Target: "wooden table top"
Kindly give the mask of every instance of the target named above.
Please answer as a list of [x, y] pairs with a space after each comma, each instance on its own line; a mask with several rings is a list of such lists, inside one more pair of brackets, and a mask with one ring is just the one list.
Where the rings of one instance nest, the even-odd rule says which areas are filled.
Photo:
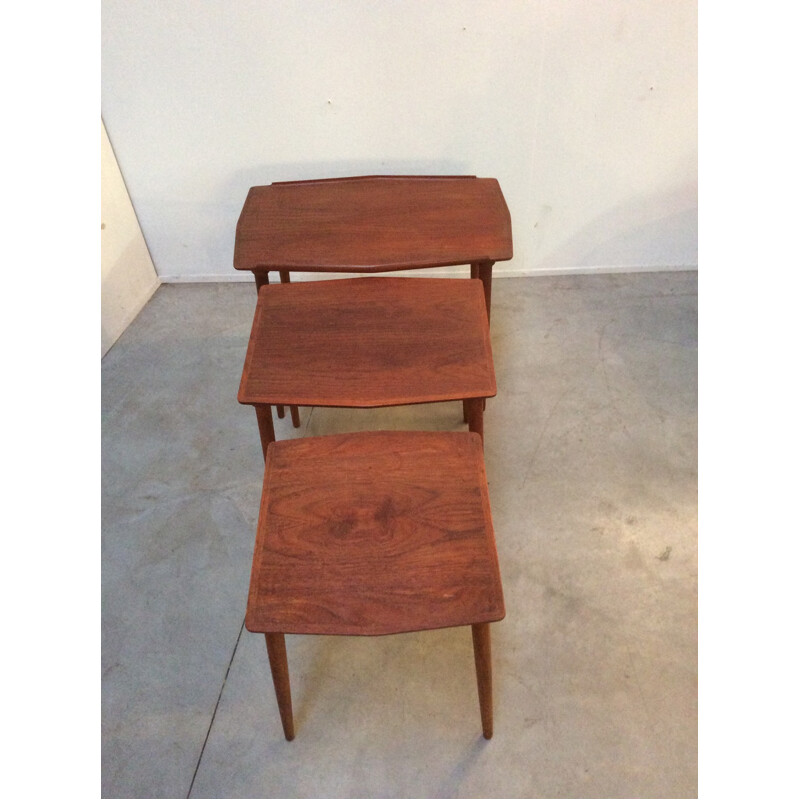
[[238, 396], [240, 403], [365, 408], [495, 396], [496, 384], [483, 289], [480, 280], [373, 276], [264, 286], [259, 293]]
[[350, 178], [278, 183], [250, 188], [237, 225], [233, 266], [240, 270], [289, 269], [326, 272], [373, 272], [509, 260], [513, 255], [510, 216], [497, 180], [470, 176], [367, 176]]
[[505, 613], [480, 437], [472, 432], [368, 432], [273, 442], [268, 449], [245, 624], [251, 632], [317, 634], [377, 635], [499, 621]]

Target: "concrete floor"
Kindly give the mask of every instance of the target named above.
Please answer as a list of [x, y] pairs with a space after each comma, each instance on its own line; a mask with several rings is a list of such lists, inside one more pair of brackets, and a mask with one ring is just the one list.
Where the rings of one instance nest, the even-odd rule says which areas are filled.
[[[163, 285], [103, 361], [102, 792], [104, 797], [697, 797], [697, 277], [695, 271], [614, 275], [496, 279], [493, 292], [492, 335], [499, 392], [487, 406], [485, 424], [487, 472], [507, 610], [506, 620], [494, 625], [495, 735], [488, 743], [481, 734], [469, 628], [374, 638], [287, 636], [297, 736], [290, 744], [282, 736], [263, 638], [242, 630], [263, 467], [254, 412], [235, 401], [256, 297], [252, 284]], [[460, 405], [453, 403], [373, 411], [302, 409], [302, 429], [278, 421], [278, 439], [361, 429], [463, 429]]]

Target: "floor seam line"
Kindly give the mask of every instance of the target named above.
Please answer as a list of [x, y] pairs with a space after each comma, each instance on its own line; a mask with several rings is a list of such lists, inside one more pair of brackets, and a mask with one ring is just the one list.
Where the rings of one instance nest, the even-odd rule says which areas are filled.
[[232, 664], [236, 652], [244, 629], [244, 620], [243, 618], [234, 648], [227, 667], [219, 693], [206, 734], [201, 750], [186, 797], [190, 798], [193, 787], [211, 731]]
[[307, 434], [308, 433], [308, 429], [310, 425], [311, 418], [313, 415], [313, 411], [314, 413], [315, 406], [310, 407], [310, 412], [305, 425], [304, 429], [304, 433]]

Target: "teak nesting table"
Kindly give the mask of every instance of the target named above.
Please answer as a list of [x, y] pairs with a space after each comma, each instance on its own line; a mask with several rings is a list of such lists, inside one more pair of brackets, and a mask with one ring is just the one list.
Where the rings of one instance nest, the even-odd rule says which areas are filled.
[[497, 180], [472, 176], [366, 176], [362, 177], [277, 183], [250, 188], [237, 224], [233, 267], [254, 272], [258, 288], [267, 281], [269, 271], [278, 271], [285, 283], [291, 271], [369, 273], [471, 264], [472, 275], [483, 281], [487, 307], [490, 311], [492, 265], [497, 261], [508, 260], [513, 256], [510, 216]]
[[[492, 264], [512, 257], [510, 217], [496, 180], [471, 177], [370, 176], [355, 178], [279, 183], [251, 188], [237, 226], [234, 267], [255, 273], [258, 298], [239, 391], [239, 402], [254, 405], [266, 463], [245, 625], [249, 631], [264, 633], [285, 737], [295, 737], [284, 634], [377, 635], [471, 625], [484, 737], [493, 736], [489, 624], [505, 616], [482, 452], [484, 402], [497, 393], [489, 334]], [[276, 442], [270, 406], [291, 406], [294, 425], [300, 425], [296, 406], [375, 407], [462, 399], [470, 432], [366, 432]], [[291, 284], [290, 271], [370, 273], [469, 264], [473, 280], [377, 276]], [[279, 271], [281, 283], [269, 287], [269, 271]]]
[[259, 294], [239, 392], [239, 402], [255, 406], [263, 448], [275, 439], [270, 405], [316, 406], [362, 408], [460, 400], [464, 401], [471, 430], [483, 436], [483, 400], [497, 394], [487, 319], [480, 282], [471, 280], [393, 278], [383, 276], [263, 286]]
[[268, 450], [245, 625], [249, 631], [264, 633], [285, 737], [292, 740], [294, 732], [284, 634], [378, 635], [471, 625], [484, 737], [492, 737], [491, 649], [488, 623], [502, 619], [505, 614], [479, 436], [465, 432], [366, 432], [274, 442]]
[[[497, 179], [471, 176], [363, 176], [359, 177], [274, 183], [250, 188], [237, 224], [234, 252], [234, 268], [254, 273], [257, 290], [269, 282], [269, 271], [279, 271], [281, 283], [289, 283], [291, 271], [318, 273], [372, 273], [471, 264], [471, 278], [480, 278], [484, 290], [487, 318], [491, 313], [492, 264], [513, 258], [510, 215]], [[294, 427], [301, 425], [297, 406], [291, 406]], [[283, 404], [276, 403], [278, 415], [283, 417]], [[464, 405], [464, 421], [469, 421], [469, 409]]]

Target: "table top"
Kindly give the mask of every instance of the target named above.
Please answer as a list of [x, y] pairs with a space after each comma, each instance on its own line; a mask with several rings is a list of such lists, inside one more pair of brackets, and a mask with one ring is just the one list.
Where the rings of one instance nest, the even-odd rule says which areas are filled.
[[316, 634], [377, 635], [499, 621], [505, 614], [480, 436], [464, 432], [394, 432], [344, 434], [274, 442], [268, 449], [245, 624], [250, 632]]
[[361, 408], [447, 401], [496, 395], [496, 384], [483, 289], [480, 280], [374, 276], [262, 286], [259, 293], [238, 396], [240, 403]]
[[250, 189], [237, 224], [233, 266], [240, 270], [291, 269], [305, 271], [364, 273], [507, 260], [513, 257], [510, 215], [497, 180], [470, 176], [365, 176], [351, 178], [275, 183]]

